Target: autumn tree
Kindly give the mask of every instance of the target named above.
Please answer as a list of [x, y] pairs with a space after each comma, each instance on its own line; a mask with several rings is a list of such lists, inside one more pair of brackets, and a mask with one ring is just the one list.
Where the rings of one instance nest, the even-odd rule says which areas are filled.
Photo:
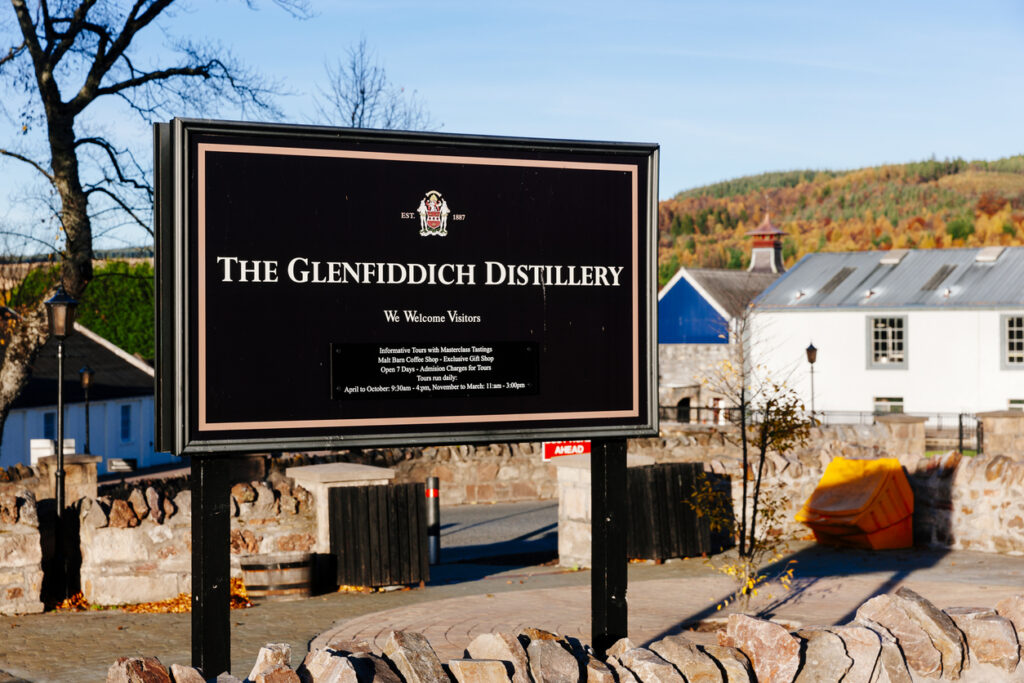
[[[74, 298], [81, 298], [93, 276], [93, 245], [95, 236], [130, 225], [151, 234], [152, 191], [148, 167], [109, 121], [112, 116], [134, 115], [147, 122], [179, 116], [214, 114], [223, 103], [244, 114], [251, 111], [273, 116], [273, 86], [239, 64], [225, 49], [185, 39], [172, 39], [163, 51], [154, 50], [154, 42], [167, 33], [161, 22], [176, 0], [11, 0], [10, 21], [0, 23], [0, 76], [4, 83], [3, 112], [14, 130], [0, 138], [0, 157], [26, 165], [43, 182], [45, 207], [30, 221], [59, 236], [55, 244], [60, 269], [36, 301], [24, 302], [5, 330], [0, 378], [0, 430], [12, 403], [29, 379], [30, 368], [48, 333], [43, 303], [59, 282]], [[300, 17], [307, 11], [303, 0], [275, 0], [285, 10]], [[23, 225], [21, 231], [28, 239], [41, 239]]]

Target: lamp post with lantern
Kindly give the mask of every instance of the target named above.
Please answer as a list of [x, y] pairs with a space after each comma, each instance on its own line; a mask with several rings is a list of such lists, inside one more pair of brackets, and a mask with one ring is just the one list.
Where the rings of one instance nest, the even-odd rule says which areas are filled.
[[81, 385], [84, 394], [85, 422], [85, 439], [83, 451], [86, 455], [90, 455], [90, 434], [89, 391], [92, 382], [94, 371], [89, 365], [85, 365], [79, 370]]
[[63, 434], [64, 423], [63, 416], [64, 403], [63, 390], [64, 368], [64, 340], [73, 333], [77, 301], [65, 292], [63, 285], [59, 285], [55, 294], [45, 302], [47, 310], [50, 335], [58, 340], [57, 395], [57, 442], [56, 446], [57, 464], [55, 475], [55, 490], [58, 526], [60, 526], [64, 511], [65, 503], [64, 441]]
[[811, 410], [812, 418], [815, 412], [814, 395], [814, 365], [816, 361], [817, 353], [817, 348], [811, 343], [806, 349], [806, 354], [807, 360], [810, 365], [811, 395]]

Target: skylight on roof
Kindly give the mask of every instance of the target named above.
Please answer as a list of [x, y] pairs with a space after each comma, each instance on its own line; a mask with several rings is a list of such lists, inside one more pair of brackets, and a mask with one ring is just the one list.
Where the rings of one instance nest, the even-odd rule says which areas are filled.
[[975, 257], [975, 261], [978, 263], [994, 263], [1006, 248], [1002, 246], [988, 246], [981, 249]]

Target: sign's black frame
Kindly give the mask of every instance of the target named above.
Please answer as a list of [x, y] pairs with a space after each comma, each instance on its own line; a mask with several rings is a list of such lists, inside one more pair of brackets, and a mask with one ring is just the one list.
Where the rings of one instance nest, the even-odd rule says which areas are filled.
[[[395, 445], [530, 441], [581, 438], [623, 438], [653, 436], [658, 432], [657, 389], [656, 279], [658, 156], [657, 144], [596, 142], [385, 131], [185, 119], [154, 126], [155, 175], [156, 311], [156, 450], [192, 455], [257, 452], [285, 449], [313, 449]], [[189, 139], [197, 135], [243, 136], [254, 141], [294, 139], [297, 145], [314, 143], [322, 145], [390, 145], [409, 155], [434, 154], [440, 148], [450, 155], [490, 152], [516, 159], [542, 158], [571, 160], [596, 156], [629, 159], [637, 166], [634, 210], [640, 218], [634, 232], [635, 269], [639, 273], [633, 315], [640, 321], [635, 336], [636, 357], [635, 414], [628, 419], [612, 418], [574, 422], [571, 417], [544, 424], [509, 421], [492, 423], [450, 420], [442, 428], [395, 432], [379, 425], [340, 435], [298, 428], [268, 435], [268, 430], [237, 430], [227, 435], [205, 436], [190, 426], [191, 397], [196, 390], [190, 379], [197, 353], [190, 345], [189, 333], [196, 321], [189, 304], [197, 294], [196, 273], [190, 271], [190, 255], [197, 245], [192, 244], [187, 222], [195, 202], [190, 182], [196, 171], [189, 159]]]

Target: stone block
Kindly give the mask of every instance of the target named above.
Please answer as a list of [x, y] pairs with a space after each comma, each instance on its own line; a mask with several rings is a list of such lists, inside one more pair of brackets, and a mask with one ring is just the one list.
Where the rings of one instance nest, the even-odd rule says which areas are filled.
[[198, 670], [192, 667], [173, 663], [170, 667], [170, 673], [174, 683], [206, 683], [206, 680]]
[[966, 637], [968, 649], [978, 663], [992, 665], [1006, 672], [1014, 672], [1020, 661], [1020, 656], [1018, 638], [1013, 624], [1009, 619], [997, 615], [994, 610], [986, 608], [948, 608], [946, 612]]
[[107, 683], [172, 683], [169, 673], [156, 657], [120, 657], [108, 668]]
[[606, 651], [606, 656], [614, 656], [618, 657], [628, 650], [630, 650], [637, 647], [635, 643], [627, 637], [624, 637], [612, 644]]
[[758, 683], [792, 683], [799, 668], [801, 648], [799, 642], [783, 627], [772, 622], [732, 613], [729, 617], [726, 631], [729, 638], [750, 660], [757, 677]]
[[638, 677], [642, 682], [673, 683], [688, 683], [673, 665], [650, 650], [643, 648], [632, 648], [618, 656], [619, 661]]
[[511, 666], [506, 662], [497, 660], [481, 659], [454, 659], [449, 661], [449, 669], [455, 680], [459, 683], [507, 683], [510, 679], [509, 670]]
[[702, 647], [702, 650], [719, 664], [725, 674], [725, 683], [755, 683], [755, 675], [749, 659], [741, 650], [731, 647], [716, 645], [707, 645]]
[[381, 657], [369, 652], [360, 652], [349, 655], [348, 659], [356, 670], [358, 678], [361, 683], [403, 683], [399, 675], [393, 671], [386, 661]]
[[256, 496], [253, 506], [252, 515], [264, 517], [274, 515], [278, 513], [278, 508], [274, 490], [264, 482], [253, 481], [251, 486], [255, 492]]
[[846, 680], [847, 674], [852, 667], [853, 661], [848, 655], [844, 642], [838, 635], [820, 628], [799, 629], [796, 634], [805, 641], [803, 661], [794, 683], [839, 683]]
[[928, 635], [935, 647], [942, 654], [942, 675], [952, 680], [958, 680], [965, 662], [967, 651], [967, 645], [964, 635], [949, 616], [940, 610], [922, 596], [904, 586], [896, 591], [894, 597], [906, 613], [917, 622]]
[[420, 633], [401, 631], [391, 631], [385, 643], [384, 653], [402, 676], [406, 683], [431, 683], [446, 682], [450, 680], [443, 668], [436, 654], [425, 637]]
[[881, 638], [876, 632], [862, 626], [848, 625], [830, 627], [829, 630], [836, 634], [843, 642], [846, 652], [852, 661], [852, 665], [842, 680], [846, 683], [871, 683], [881, 651]]
[[637, 677], [614, 656], [610, 656], [607, 660], [607, 665], [613, 672], [618, 683], [641, 683]]
[[291, 648], [290, 644], [284, 643], [269, 643], [261, 648], [252, 669], [247, 678], [254, 680], [257, 675], [264, 670], [272, 668], [282, 664], [290, 668]]
[[474, 659], [487, 659], [504, 661], [508, 663], [512, 670], [511, 679], [513, 683], [531, 683], [527, 653], [523, 646], [515, 636], [505, 633], [487, 633], [477, 636], [466, 649], [465, 654]]
[[531, 639], [526, 649], [529, 661], [530, 672], [535, 683], [578, 683], [580, 678], [580, 665], [577, 659], [556, 640], [535, 638]]
[[109, 514], [109, 527], [118, 529], [131, 528], [138, 526], [139, 522], [139, 518], [134, 509], [127, 501], [121, 500], [113, 500]]
[[39, 532], [15, 530], [16, 531], [0, 531], [0, 556], [3, 560], [3, 567], [20, 567], [38, 565], [42, 559], [42, 553]]
[[94, 575], [90, 577], [82, 576], [82, 590], [85, 598], [92, 604], [107, 605], [132, 604], [170, 599], [190, 590], [190, 575], [186, 572], [143, 575], [134, 572], [128, 576], [110, 576]]
[[300, 681], [304, 683], [360, 683], [354, 664], [347, 658], [328, 649], [320, 649], [309, 652], [296, 672]]
[[673, 635], [664, 638], [651, 644], [650, 649], [672, 664], [685, 676], [688, 683], [723, 683], [721, 672], [713, 659], [703, 651], [694, 643], [682, 635]]
[[616, 683], [615, 674], [609, 666], [592, 655], [588, 654], [584, 666], [584, 673], [585, 683]]
[[133, 488], [127, 501], [130, 506], [139, 520], [144, 519], [149, 513], [149, 505], [146, 499], [144, 492], [137, 488]]
[[154, 487], [150, 486], [146, 488], [144, 495], [150, 517], [156, 524], [163, 524], [165, 517], [162, 496]]
[[246, 680], [254, 683], [302, 683], [297, 673], [286, 665], [281, 664], [277, 664], [263, 670], [255, 676]]
[[1013, 624], [1017, 633], [1019, 642], [1024, 644], [1024, 593], [1000, 600], [996, 605], [996, 610], [998, 614], [1010, 620]]
[[942, 654], [933, 644], [927, 632], [903, 610], [891, 595], [878, 595], [861, 605], [856, 614], [858, 622], [878, 632], [885, 630], [895, 638], [908, 666], [920, 675], [926, 677], [939, 677], [942, 673]]

